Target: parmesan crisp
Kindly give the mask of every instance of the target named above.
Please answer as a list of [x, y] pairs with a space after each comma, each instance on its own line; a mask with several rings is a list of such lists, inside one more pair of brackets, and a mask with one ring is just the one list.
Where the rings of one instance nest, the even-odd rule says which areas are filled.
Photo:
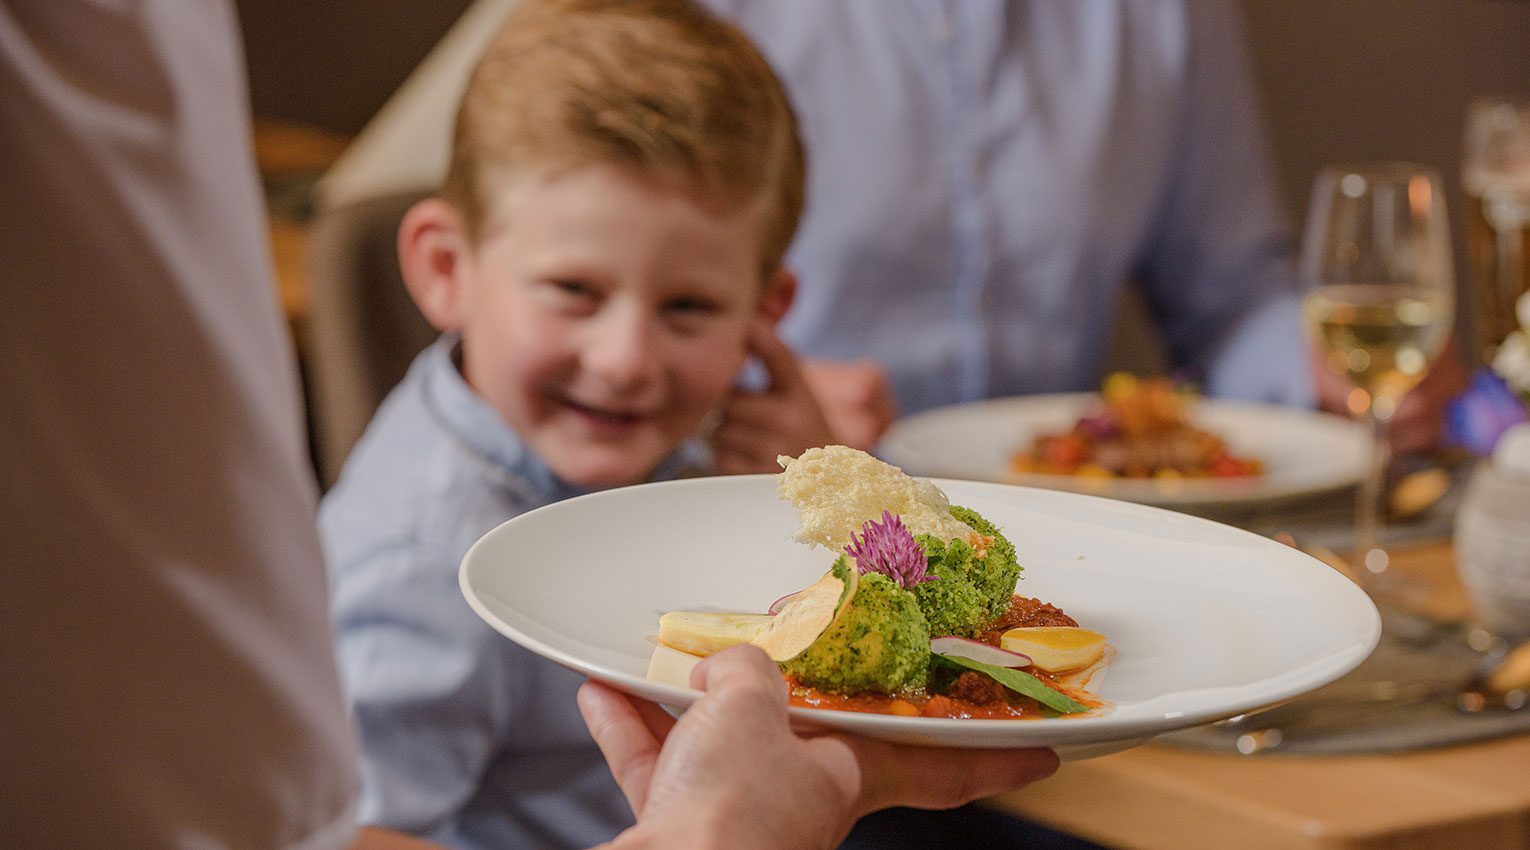
[[950, 504], [945, 494], [928, 480], [910, 477], [903, 471], [864, 452], [840, 445], [808, 449], [795, 459], [784, 455], [777, 458], [784, 471], [778, 475], [778, 495], [795, 506], [801, 526], [793, 535], [798, 542], [821, 545], [837, 552], [851, 543], [851, 535], [860, 532], [866, 521], [880, 517], [884, 510], [896, 515], [913, 534], [930, 534], [940, 540], [970, 540], [977, 532], [949, 514]]

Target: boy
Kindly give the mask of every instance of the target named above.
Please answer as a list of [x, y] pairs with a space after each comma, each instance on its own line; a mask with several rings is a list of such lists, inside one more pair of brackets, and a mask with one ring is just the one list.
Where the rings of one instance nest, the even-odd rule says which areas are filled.
[[[771, 330], [793, 299], [794, 281], [779, 265], [801, 212], [804, 164], [790, 109], [765, 61], [740, 33], [682, 0], [528, 0], [518, 6], [474, 73], [459, 111], [452, 160], [440, 199], [425, 200], [406, 215], [398, 236], [402, 266], [412, 298], [444, 337], [420, 357], [377, 414], [322, 507], [321, 528], [332, 573], [339, 662], [363, 748], [360, 818], [465, 848], [584, 847], [606, 841], [631, 822], [631, 813], [580, 719], [573, 697], [582, 677], [535, 657], [495, 633], [471, 613], [457, 588], [457, 564], [475, 539], [512, 515], [583, 492], [708, 469], [708, 457], [694, 437], [712, 410], [723, 410], [712, 440], [723, 470], [767, 469], [774, 456], [833, 441], [790, 355]], [[749, 352], [764, 362], [772, 387], [755, 395], [730, 389]]]

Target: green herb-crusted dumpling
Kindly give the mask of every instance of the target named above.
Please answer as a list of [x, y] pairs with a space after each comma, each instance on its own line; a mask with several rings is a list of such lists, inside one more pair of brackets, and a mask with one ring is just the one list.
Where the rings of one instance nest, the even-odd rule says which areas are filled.
[[1022, 567], [1018, 564], [1014, 546], [993, 524], [971, 509], [961, 506], [951, 506], [952, 515], [987, 539], [986, 551], [973, 551], [974, 564], [968, 568], [969, 581], [981, 592], [986, 600], [990, 619], [1007, 613]]
[[951, 635], [971, 638], [977, 636], [982, 626], [987, 620], [988, 605], [983, 595], [972, 583], [958, 577], [937, 574], [937, 580], [926, 582], [913, 588], [914, 596], [926, 618], [932, 638]]
[[[829, 627], [804, 652], [782, 663], [782, 668], [800, 683], [820, 690], [844, 693], [873, 692], [891, 694], [924, 687], [930, 662], [930, 631], [914, 595], [880, 572], [862, 574], [854, 594]], [[841, 556], [834, 570], [849, 569], [848, 556]]]

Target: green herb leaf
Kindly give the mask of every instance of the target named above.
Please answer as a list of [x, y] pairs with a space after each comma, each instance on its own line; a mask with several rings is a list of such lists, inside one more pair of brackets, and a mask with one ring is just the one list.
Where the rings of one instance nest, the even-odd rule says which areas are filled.
[[1033, 699], [1047, 707], [1064, 714], [1088, 711], [1089, 707], [1074, 700], [1066, 695], [1047, 686], [1034, 676], [1017, 669], [1001, 667], [956, 656], [950, 656], [932, 653], [932, 658], [950, 665], [982, 673], [988, 676], [1013, 691]]

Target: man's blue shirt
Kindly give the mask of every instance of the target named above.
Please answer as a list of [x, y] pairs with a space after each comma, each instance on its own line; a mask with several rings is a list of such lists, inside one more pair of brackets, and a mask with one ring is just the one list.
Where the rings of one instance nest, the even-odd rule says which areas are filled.
[[887, 365], [904, 412], [994, 396], [1097, 389], [1124, 285], [1136, 279], [1164, 335], [1172, 367], [1217, 396], [1310, 405], [1312, 398], [1289, 236], [1279, 205], [1235, 4], [1219, 0], [704, 0], [754, 38], [785, 83], [810, 157], [806, 215], [786, 261], [801, 283], [782, 333], [802, 355], [840, 359], [869, 356]]

